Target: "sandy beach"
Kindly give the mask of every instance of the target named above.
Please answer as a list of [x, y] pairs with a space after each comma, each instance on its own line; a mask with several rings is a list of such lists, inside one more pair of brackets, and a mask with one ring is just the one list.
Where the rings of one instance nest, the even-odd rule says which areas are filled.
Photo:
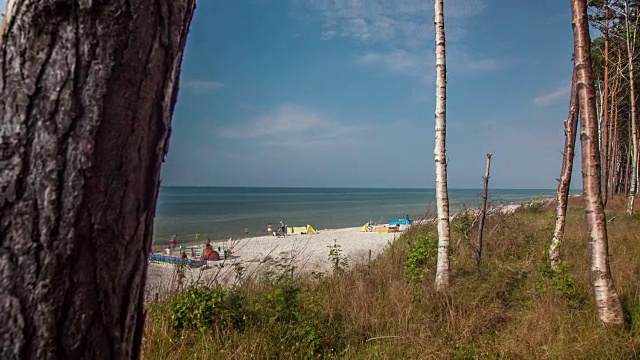
[[[236, 283], [241, 279], [254, 278], [270, 270], [276, 273], [292, 268], [295, 274], [327, 273], [332, 270], [332, 263], [329, 259], [330, 246], [337, 244], [350, 265], [367, 261], [370, 257], [375, 258], [399, 237], [403, 233], [383, 233], [361, 232], [361, 227], [319, 230], [317, 235], [288, 235], [284, 238], [268, 235], [223, 242], [211, 242], [214, 248], [230, 249], [233, 254], [229, 258], [213, 262], [202, 268], [185, 268], [183, 285], [200, 284], [209, 286], [218, 284], [229, 285]], [[177, 288], [178, 284], [175, 266], [169, 265], [150, 263], [147, 276], [146, 293], [147, 299], [164, 294]], [[506, 214], [510, 214], [523, 205], [511, 204], [488, 208], [488, 215], [500, 212]], [[416, 221], [415, 224], [422, 224], [436, 220], [436, 219]], [[479, 209], [469, 209], [476, 214]], [[553, 199], [543, 199], [547, 203]], [[179, 255], [177, 250], [174, 255]], [[455, 218], [455, 214], [450, 217]]]
[[[204, 285], [223, 284], [233, 284], [238, 278], [238, 272], [242, 273], [244, 278], [256, 276], [268, 270], [281, 271], [283, 265], [288, 267], [293, 266], [296, 273], [331, 272], [332, 264], [328, 257], [331, 245], [338, 244], [344, 256], [348, 259], [350, 265], [368, 260], [370, 251], [373, 259], [402, 234], [400, 233], [382, 233], [361, 232], [359, 227], [349, 228], [318, 230], [318, 235], [289, 235], [284, 238], [269, 235], [232, 241], [212, 243], [215, 247], [230, 248], [233, 254], [230, 258], [210, 263], [207, 267], [199, 269], [186, 268], [184, 283], [189, 284], [199, 283]], [[175, 288], [178, 283], [174, 266], [151, 263], [149, 266], [146, 289], [147, 297], [165, 293]]]

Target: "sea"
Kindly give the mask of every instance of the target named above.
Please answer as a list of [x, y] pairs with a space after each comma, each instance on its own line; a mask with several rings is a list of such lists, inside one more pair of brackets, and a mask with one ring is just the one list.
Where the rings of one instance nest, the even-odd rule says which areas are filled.
[[[361, 226], [368, 222], [385, 223], [389, 221], [409, 217], [413, 219], [432, 218], [436, 214], [434, 189], [375, 189], [353, 188], [284, 188], [262, 187], [183, 187], [163, 186], [160, 190], [154, 227], [154, 245], [167, 244], [174, 233], [180, 241], [194, 241], [196, 234], [200, 234], [200, 239], [221, 240], [240, 237], [265, 235], [269, 224], [276, 228], [281, 220], [289, 226], [313, 226], [316, 230], [341, 228]], [[533, 199], [555, 197], [555, 189], [489, 189], [488, 202], [493, 205], [518, 204]], [[450, 213], [454, 213], [465, 207], [479, 207], [482, 199], [482, 189], [449, 189]]]

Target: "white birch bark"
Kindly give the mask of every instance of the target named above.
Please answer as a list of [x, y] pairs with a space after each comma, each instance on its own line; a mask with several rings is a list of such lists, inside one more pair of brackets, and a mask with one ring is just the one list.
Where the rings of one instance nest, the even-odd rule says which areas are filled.
[[572, 10], [573, 28], [575, 47], [575, 70], [577, 74], [577, 87], [579, 101], [582, 160], [583, 188], [583, 194], [588, 231], [590, 260], [590, 278], [599, 317], [604, 324], [622, 324], [624, 319], [621, 302], [614, 285], [610, 269], [608, 253], [608, 243], [606, 221], [601, 194], [600, 159], [599, 150], [597, 142], [597, 121], [595, 107], [595, 91], [593, 83], [593, 73], [591, 59], [590, 39], [586, 0], [571, 0]]
[[435, 284], [438, 291], [449, 287], [450, 267], [449, 255], [450, 239], [449, 206], [448, 199], [446, 159], [446, 72], [445, 37], [443, 7], [443, 0], [434, 0], [434, 19], [436, 50], [436, 94], [435, 117], [435, 144], [434, 151], [436, 182], [436, 198], [438, 222], [438, 252]]
[[560, 256], [560, 249], [564, 235], [565, 224], [566, 220], [566, 212], [568, 201], [569, 190], [571, 181], [573, 165], [578, 118], [578, 106], [576, 84], [576, 71], [573, 72], [570, 99], [569, 114], [565, 124], [565, 141], [561, 175], [558, 186], [557, 195], [557, 203], [555, 211], [555, 225], [554, 232], [549, 251], [549, 259], [552, 269], [558, 272], [560, 268], [561, 261]]

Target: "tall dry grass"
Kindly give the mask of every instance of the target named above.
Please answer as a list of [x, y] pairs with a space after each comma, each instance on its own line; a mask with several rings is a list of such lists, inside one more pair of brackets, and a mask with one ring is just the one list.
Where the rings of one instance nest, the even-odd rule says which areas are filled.
[[[624, 216], [624, 199], [611, 198], [607, 212], [612, 272], [627, 315], [627, 326], [623, 328], [604, 328], [598, 321], [589, 284], [588, 259], [584, 217], [580, 199], [571, 198], [567, 220], [566, 237], [562, 250], [564, 274], [552, 274], [545, 259], [553, 228], [553, 206], [545, 206], [519, 210], [510, 215], [492, 215], [485, 225], [484, 251], [480, 273], [475, 270], [470, 242], [464, 238], [465, 219], [457, 216], [452, 227], [452, 258], [453, 282], [449, 291], [437, 294], [433, 289], [435, 258], [427, 262], [428, 274], [422, 282], [410, 283], [405, 276], [405, 264], [412, 241], [436, 232], [432, 225], [413, 227], [376, 260], [330, 276], [294, 276], [256, 280], [225, 291], [226, 300], [218, 305], [215, 319], [198, 328], [176, 330], [174, 310], [181, 294], [148, 306], [146, 327], [143, 342], [143, 357], [151, 359], [272, 358], [351, 358], [355, 359], [428, 358], [607, 359], [639, 358], [640, 339], [640, 216]], [[239, 322], [222, 321], [231, 317]], [[470, 239], [476, 239], [475, 228]]]

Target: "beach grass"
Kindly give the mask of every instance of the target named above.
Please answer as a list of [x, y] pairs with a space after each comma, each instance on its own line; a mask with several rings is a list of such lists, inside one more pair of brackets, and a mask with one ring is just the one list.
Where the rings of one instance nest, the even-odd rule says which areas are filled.
[[627, 316], [625, 328], [608, 328], [599, 324], [589, 284], [588, 249], [581, 198], [571, 198], [568, 213], [565, 243], [562, 248], [563, 274], [557, 275], [550, 271], [546, 258], [553, 227], [553, 204], [518, 209], [512, 214], [498, 214], [488, 217], [485, 227], [484, 250], [480, 271], [476, 271], [471, 244], [477, 236], [471, 217], [457, 216], [452, 223], [452, 286], [447, 292], [434, 292], [435, 258], [429, 248], [434, 246], [435, 227], [430, 224], [412, 227], [381, 255], [369, 262], [344, 268], [340, 261], [331, 275], [299, 274], [285, 265], [265, 275], [232, 287], [220, 288], [186, 287], [161, 300], [149, 302], [141, 354], [145, 359], [272, 358], [296, 359], [311, 358], [387, 359], [392, 358], [443, 358], [602, 359], [606, 358], [627, 359], [640, 357], [640, 239], [640, 216], [624, 215], [624, 198], [610, 199], [607, 214], [612, 273]]

